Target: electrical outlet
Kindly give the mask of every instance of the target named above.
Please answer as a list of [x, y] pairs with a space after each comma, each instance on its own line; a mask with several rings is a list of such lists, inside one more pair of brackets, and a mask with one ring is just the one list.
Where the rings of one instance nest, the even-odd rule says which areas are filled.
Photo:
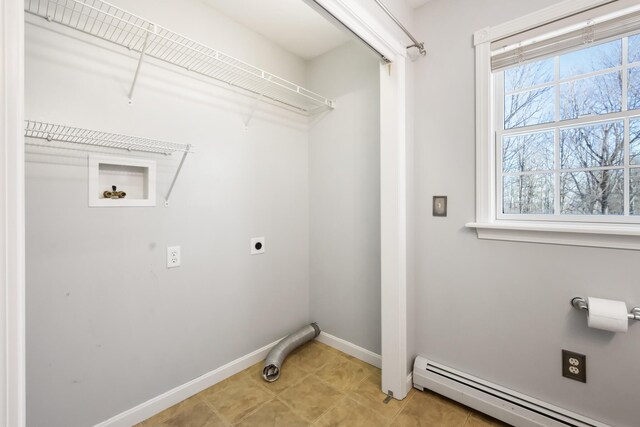
[[565, 350], [562, 350], [562, 375], [567, 378], [586, 383], [586, 356], [581, 354], [576, 353]]
[[181, 264], [181, 259], [180, 246], [174, 246], [170, 247], [167, 247], [167, 268], [172, 268], [179, 267]]
[[252, 255], [261, 254], [265, 252], [265, 238], [263, 237], [257, 237], [255, 238], [251, 238], [250, 242], [251, 244], [251, 248], [250, 252]]

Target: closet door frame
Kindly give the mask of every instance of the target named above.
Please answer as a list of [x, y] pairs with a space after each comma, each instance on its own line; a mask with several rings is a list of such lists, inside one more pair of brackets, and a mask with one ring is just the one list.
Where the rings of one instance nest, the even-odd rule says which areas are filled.
[[381, 227], [381, 319], [382, 359], [382, 391], [386, 393], [392, 392], [394, 398], [403, 399], [412, 387], [411, 364], [408, 353], [407, 331], [408, 327], [407, 304], [407, 177], [408, 167], [407, 150], [412, 142], [407, 140], [406, 83], [407, 54], [405, 44], [396, 36], [397, 30], [386, 16], [377, 16], [361, 4], [352, 0], [304, 0], [315, 2], [381, 54], [391, 63], [380, 63], [380, 165]]
[[2, 366], [0, 374], [0, 427], [25, 427], [25, 297], [24, 168], [23, 107], [24, 103], [24, 7], [23, 0], [3, 0], [0, 6], [0, 55], [2, 62], [0, 73], [1, 88], [0, 105], [0, 243], [0, 306], [0, 359]]
[[[406, 183], [407, 175], [406, 92], [406, 51], [400, 40], [364, 8], [356, 3], [345, 0], [316, 0], [325, 8], [392, 62], [380, 65], [380, 91], [381, 245], [382, 389], [400, 400], [406, 396], [411, 386], [410, 368], [407, 357], [407, 202]], [[0, 426], [25, 427], [25, 316], [24, 153], [23, 120], [24, 92], [24, 0], [4, 0], [0, 9], [1, 38], [0, 49], [3, 65], [1, 73], [2, 87], [0, 126], [2, 134], [0, 145], [0, 214], [1, 230], [0, 301], [4, 315], [0, 315], [0, 358], [3, 367], [0, 376]]]

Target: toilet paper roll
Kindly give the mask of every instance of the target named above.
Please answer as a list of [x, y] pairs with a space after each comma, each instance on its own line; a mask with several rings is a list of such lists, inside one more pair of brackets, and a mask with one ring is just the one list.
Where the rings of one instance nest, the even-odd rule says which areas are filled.
[[619, 301], [589, 297], [588, 300], [588, 327], [615, 332], [627, 332], [628, 328], [628, 312], [625, 302]]

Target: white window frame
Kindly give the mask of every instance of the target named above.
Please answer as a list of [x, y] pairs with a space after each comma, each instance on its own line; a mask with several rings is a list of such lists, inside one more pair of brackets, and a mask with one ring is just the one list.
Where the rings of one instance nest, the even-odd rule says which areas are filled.
[[[497, 26], [483, 29], [475, 33], [474, 38], [476, 61], [476, 220], [467, 224], [467, 227], [475, 228], [479, 238], [484, 239], [531, 242], [640, 250], [640, 224], [604, 222], [600, 219], [583, 221], [562, 221], [543, 219], [538, 216], [515, 219], [511, 216], [498, 215], [501, 200], [497, 184], [498, 175], [497, 170], [498, 159], [496, 149], [496, 94], [494, 78], [491, 68], [491, 42], [496, 41], [611, 2], [611, 0], [566, 0], [531, 14]], [[581, 119], [563, 122], [562, 126], [580, 123]], [[619, 0], [621, 11], [630, 4], [623, 0]], [[537, 128], [533, 126], [527, 129]]]
[[[635, 69], [640, 70], [640, 60], [628, 63], [628, 36], [618, 36], [611, 39], [599, 41], [598, 44], [621, 40], [621, 65], [564, 78], [560, 78], [560, 68], [559, 55], [553, 55], [555, 73], [554, 80], [522, 89], [505, 92], [502, 72], [494, 72], [495, 103], [495, 145], [497, 184], [496, 189], [496, 216], [498, 220], [535, 221], [563, 221], [561, 222], [640, 224], [640, 215], [629, 216], [629, 170], [640, 169], [640, 165], [632, 165], [629, 161], [629, 120], [640, 119], [640, 109], [628, 110], [628, 78], [630, 70]], [[560, 182], [559, 177], [561, 173], [588, 171], [593, 170], [622, 170], [624, 174], [624, 208], [623, 215], [560, 215]], [[585, 127], [612, 122], [622, 122], [624, 127], [624, 164], [599, 167], [568, 169], [561, 169], [559, 163], [559, 132], [564, 129]], [[588, 115], [574, 119], [563, 120], [560, 116], [561, 108], [560, 86], [563, 84], [617, 72], [622, 74], [621, 111], [600, 115]], [[553, 174], [554, 183], [554, 214], [507, 214], [502, 212], [503, 187], [500, 178], [508, 175], [515, 176], [528, 174], [536, 175], [543, 174]], [[543, 132], [554, 132], [554, 147], [555, 157], [554, 168], [549, 170], [502, 173], [502, 152], [500, 146], [503, 136], [525, 135]], [[539, 89], [548, 87], [554, 89], [554, 121], [508, 129], [504, 129], [504, 103], [505, 95]]]

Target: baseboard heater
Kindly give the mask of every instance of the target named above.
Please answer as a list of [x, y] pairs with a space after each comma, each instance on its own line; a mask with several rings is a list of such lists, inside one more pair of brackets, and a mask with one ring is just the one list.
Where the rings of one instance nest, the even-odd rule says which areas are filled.
[[413, 385], [420, 390], [428, 389], [498, 419], [517, 427], [558, 426], [593, 427], [610, 427], [602, 423], [538, 400], [489, 382], [461, 372], [418, 356], [414, 362], [413, 377]]

